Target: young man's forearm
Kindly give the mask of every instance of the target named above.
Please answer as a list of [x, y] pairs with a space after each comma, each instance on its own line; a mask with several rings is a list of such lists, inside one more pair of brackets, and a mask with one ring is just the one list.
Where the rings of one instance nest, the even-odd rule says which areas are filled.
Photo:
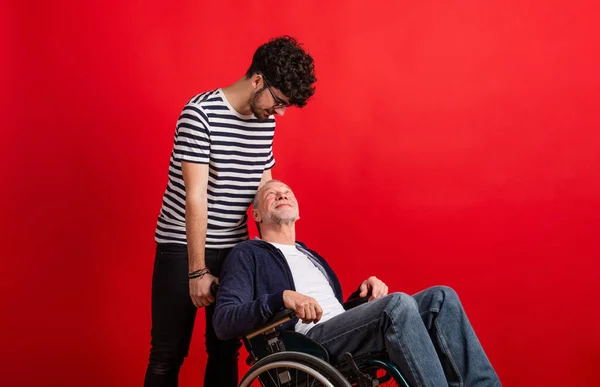
[[188, 252], [189, 272], [205, 268], [205, 249], [207, 226], [208, 217], [207, 212], [207, 203], [206, 196], [197, 200], [186, 200], [186, 233]]

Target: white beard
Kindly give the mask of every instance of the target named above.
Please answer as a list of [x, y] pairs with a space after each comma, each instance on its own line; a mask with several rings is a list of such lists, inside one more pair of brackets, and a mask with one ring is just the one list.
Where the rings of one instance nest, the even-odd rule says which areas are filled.
[[295, 221], [299, 219], [299, 217], [297, 213], [292, 214], [288, 214], [282, 215], [274, 211], [269, 216], [269, 222], [278, 225], [287, 224], [291, 224]]

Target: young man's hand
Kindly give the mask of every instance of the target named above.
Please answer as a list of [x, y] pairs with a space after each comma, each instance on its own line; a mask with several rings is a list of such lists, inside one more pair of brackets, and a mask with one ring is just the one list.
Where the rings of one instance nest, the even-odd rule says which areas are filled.
[[368, 301], [371, 301], [375, 299], [380, 298], [388, 294], [388, 289], [387, 285], [376, 277], [375, 276], [371, 276], [360, 285], [360, 289], [361, 291], [359, 295], [361, 297], [365, 297], [371, 290], [371, 295]]
[[283, 294], [283, 300], [286, 308], [294, 310], [298, 318], [302, 320], [302, 322], [307, 324], [311, 322], [317, 323], [322, 317], [323, 310], [315, 299], [291, 290], [285, 290]]
[[218, 282], [218, 279], [210, 274], [208, 273], [199, 278], [189, 279], [189, 286], [190, 296], [194, 305], [199, 308], [205, 306], [209, 305], [215, 301], [210, 289], [213, 282]]

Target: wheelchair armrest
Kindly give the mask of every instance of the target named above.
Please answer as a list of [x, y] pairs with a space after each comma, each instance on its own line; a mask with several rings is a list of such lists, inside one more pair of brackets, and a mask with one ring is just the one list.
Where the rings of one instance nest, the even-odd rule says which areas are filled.
[[345, 310], [349, 310], [365, 303], [368, 302], [368, 298], [371, 296], [367, 296], [363, 297], [358, 297], [351, 300], [349, 300], [343, 304], [344, 311]]
[[248, 333], [246, 336], [247, 339], [251, 339], [254, 337], [264, 333], [287, 322], [291, 320], [295, 317], [295, 312], [290, 309], [284, 309], [273, 316], [273, 317], [266, 325]]
[[370, 290], [366, 296], [362, 297], [356, 297], [350, 300], [346, 301], [343, 305], [344, 310], [349, 310], [365, 303], [369, 301], [367, 300], [371, 297], [372, 293]]

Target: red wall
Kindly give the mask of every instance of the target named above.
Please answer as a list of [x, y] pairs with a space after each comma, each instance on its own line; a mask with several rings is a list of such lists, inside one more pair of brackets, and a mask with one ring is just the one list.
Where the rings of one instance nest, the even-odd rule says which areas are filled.
[[[579, 385], [599, 385], [600, 330], [598, 306], [600, 201], [600, 96], [598, 6], [571, 1], [437, 2], [381, 1], [366, 9], [363, 1], [239, 2], [234, 6], [211, 2], [129, 2], [105, 0], [92, 2], [36, 1], [4, 3], [0, 18], [2, 52], [2, 140], [0, 145], [3, 265], [0, 286], [1, 385], [12, 386], [55, 385], [54, 379], [70, 386], [141, 385], [148, 354], [150, 322], [150, 284], [153, 255], [153, 232], [166, 177], [175, 121], [184, 103], [195, 93], [232, 82], [243, 74], [256, 47], [272, 36], [289, 33], [303, 41], [316, 60], [319, 82], [315, 98], [304, 110], [291, 110], [279, 121], [275, 142], [276, 176], [293, 186], [301, 203], [299, 237], [330, 259], [349, 292], [369, 274], [378, 274], [393, 290], [412, 292], [438, 283], [456, 288], [494, 366], [506, 386]], [[182, 386], [200, 385], [203, 366], [203, 322], [199, 319], [190, 356], [182, 372]]]

